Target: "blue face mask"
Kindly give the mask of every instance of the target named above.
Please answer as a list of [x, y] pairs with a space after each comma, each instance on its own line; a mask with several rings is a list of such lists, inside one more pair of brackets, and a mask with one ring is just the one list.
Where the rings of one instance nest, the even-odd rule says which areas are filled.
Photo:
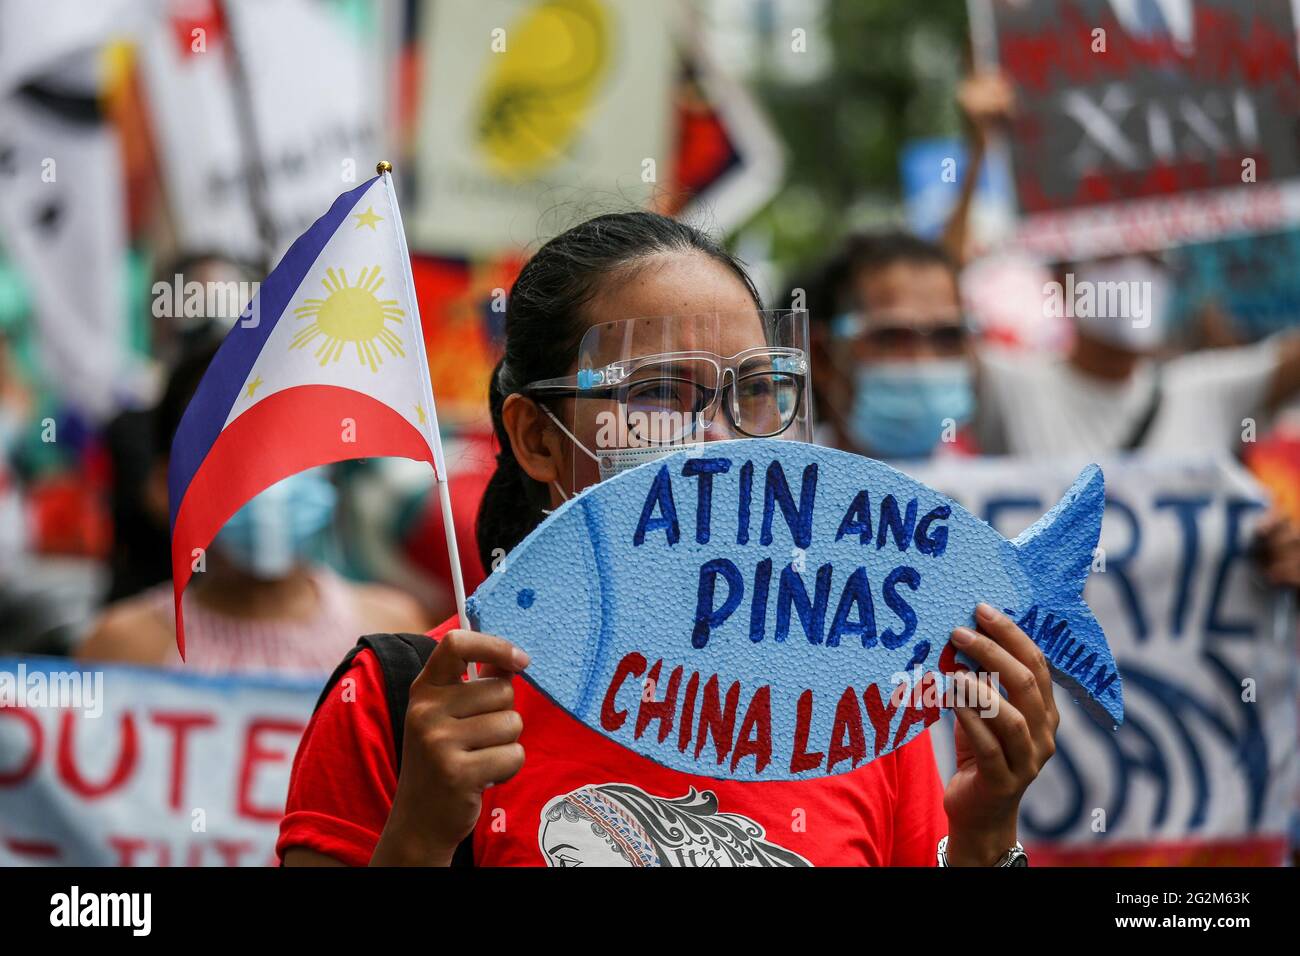
[[319, 534], [332, 520], [336, 499], [336, 490], [321, 469], [313, 469], [289, 477], [266, 489], [248, 502], [232, 516], [213, 541], [231, 562], [250, 575], [264, 580], [283, 577], [310, 552], [311, 546]]
[[855, 377], [855, 397], [848, 425], [850, 435], [859, 446], [872, 455], [889, 459], [913, 459], [927, 456], [938, 443], [949, 425], [962, 425], [972, 416], [974, 400], [969, 364], [962, 358], [916, 362], [883, 362], [858, 367]]

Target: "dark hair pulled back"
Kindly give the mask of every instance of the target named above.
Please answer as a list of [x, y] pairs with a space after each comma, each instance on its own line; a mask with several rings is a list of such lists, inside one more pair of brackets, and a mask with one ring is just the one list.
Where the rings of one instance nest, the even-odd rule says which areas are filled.
[[728, 267], [745, 285], [761, 309], [761, 298], [741, 262], [702, 232], [689, 224], [652, 212], [625, 212], [601, 215], [581, 223], [545, 243], [523, 267], [510, 292], [506, 309], [504, 354], [491, 375], [489, 402], [493, 430], [500, 447], [495, 471], [485, 491], [477, 516], [476, 539], [484, 570], [492, 569], [494, 552], [507, 553], [542, 521], [542, 509], [549, 506], [549, 489], [526, 475], [516, 458], [502, 418], [505, 399], [533, 381], [567, 375], [589, 323], [583, 308], [612, 281], [627, 277], [641, 260], [671, 252], [699, 252]]

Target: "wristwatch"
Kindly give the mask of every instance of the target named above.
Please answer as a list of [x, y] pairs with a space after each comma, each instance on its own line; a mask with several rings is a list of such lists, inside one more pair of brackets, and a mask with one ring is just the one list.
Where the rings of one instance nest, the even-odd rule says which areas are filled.
[[[1021, 844], [1017, 841], [1015, 845], [1006, 852], [993, 866], [997, 868], [1014, 867], [1029, 867], [1028, 855]], [[949, 837], [945, 835], [939, 842], [937, 849], [937, 866], [942, 867], [950, 867], [947, 857], [947, 849]]]

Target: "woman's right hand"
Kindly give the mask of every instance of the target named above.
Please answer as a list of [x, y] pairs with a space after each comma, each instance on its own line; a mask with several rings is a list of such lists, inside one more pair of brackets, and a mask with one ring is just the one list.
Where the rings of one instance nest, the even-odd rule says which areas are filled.
[[[510, 779], [523, 765], [524, 751], [518, 740], [523, 727], [521, 716], [513, 710], [514, 694], [510, 676], [523, 670], [530, 662], [526, 653], [500, 637], [463, 630], [451, 630], [442, 639], [411, 687], [405, 723], [401, 771], [391, 812], [371, 859], [371, 865], [448, 865], [458, 844], [474, 829], [481, 811], [482, 793], [487, 787]], [[466, 682], [462, 678], [470, 661], [482, 665], [480, 678]]]

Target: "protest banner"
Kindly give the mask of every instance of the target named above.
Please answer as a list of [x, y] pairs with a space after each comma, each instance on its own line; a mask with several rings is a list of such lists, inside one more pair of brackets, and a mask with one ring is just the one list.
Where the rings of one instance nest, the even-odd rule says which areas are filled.
[[715, 63], [702, 31], [682, 26], [675, 37], [682, 50], [673, 128], [677, 146], [666, 195], [659, 211], [691, 221], [703, 222], [713, 231], [728, 233], [741, 227], [779, 192], [785, 177], [785, 149], [749, 90]]
[[[750, 92], [715, 67], [698, 35], [684, 30], [674, 80], [673, 109], [669, 119], [672, 159], [656, 173], [663, 190], [655, 195], [652, 206], [664, 214], [706, 224], [711, 230], [725, 233], [740, 227], [779, 190], [784, 163], [782, 148]], [[467, 254], [474, 243], [457, 246], [449, 228], [446, 255], [416, 255], [412, 262], [416, 293], [421, 306], [431, 377], [439, 383], [439, 410], [444, 427], [491, 430], [483, 400], [504, 330], [506, 295], [526, 258], [517, 244], [494, 249], [490, 254]], [[518, 238], [525, 246], [538, 238], [526, 230]], [[545, 206], [531, 206], [528, 215], [542, 218]]]
[[252, 261], [269, 256], [273, 262], [345, 186], [364, 180], [383, 149], [389, 99], [381, 81], [380, 40], [371, 3], [321, 4], [298, 0], [259, 3], [254, 0], [174, 0], [143, 40], [141, 63], [152, 125], [156, 133], [166, 193], [180, 247], [184, 252], [217, 252]]
[[[1037, 864], [1100, 865], [1277, 865], [1283, 862], [1297, 775], [1295, 685], [1296, 621], [1288, 596], [1268, 589], [1252, 568], [1249, 533], [1266, 506], [1259, 486], [1235, 462], [1104, 461], [1107, 504], [1098, 553], [1084, 595], [1106, 634], [1123, 678], [1126, 720], [1116, 733], [1102, 732], [1057, 695], [1061, 714], [1056, 753], [1023, 798], [1020, 835]], [[1055, 500], [1073, 477], [1073, 463], [1037, 463], [1007, 459], [974, 459], [908, 468], [916, 477], [950, 494], [1005, 535], [1017, 532]], [[937, 752], [950, 747], [951, 734], [932, 733]], [[941, 752], [941, 768], [952, 760]]]
[[1300, 83], [1295, 6], [1285, 0], [1242, 4], [1229, 0], [1037, 0], [1033, 3], [970, 0], [976, 58], [1005, 70], [1015, 88], [1018, 107], [1007, 136], [1025, 246], [1048, 257], [1073, 260], [1275, 230], [1300, 222], [1300, 145], [1287, 125], [1270, 118], [1295, 115]]
[[475, 4], [425, 3], [422, 8], [423, 77], [417, 175], [420, 187], [412, 220], [412, 243], [428, 251], [456, 255], [485, 255], [529, 245], [538, 238], [538, 217], [550, 206], [596, 202], [642, 205], [667, 176], [671, 156], [670, 111], [676, 64], [669, 33], [670, 6], [623, 0], [484, 0]]
[[507, 556], [466, 604], [474, 628], [506, 637], [529, 653], [532, 662], [523, 676], [583, 723], [617, 743], [672, 769], [733, 780], [789, 780], [843, 773], [900, 746], [935, 721], [950, 689], [941, 676], [957, 668], [951, 630], [971, 623], [981, 600], [1010, 613], [1044, 650], [1053, 672], [1107, 730], [1123, 719], [1123, 693], [1104, 636], [1080, 596], [1101, 525], [1102, 475], [1088, 467], [1038, 524], [1011, 543], [942, 495], [878, 461], [801, 442], [754, 438], [690, 448], [602, 481], [565, 503]]
[[293, 757], [323, 680], [201, 675], [133, 666], [79, 667], [69, 661], [50, 658], [0, 659], [0, 865], [121, 866], [240, 866], [271, 865]]
[[[38, 91], [0, 98], [0, 250], [18, 269], [31, 300], [31, 321], [43, 380], [59, 383], [61, 397], [93, 422], [108, 419], [122, 399], [137, 389], [138, 379], [127, 349], [127, 284], [124, 266], [127, 242], [121, 147], [117, 132], [97, 105], [103, 90], [77, 82], [81, 76], [68, 65], [60, 110]], [[0, 47], [0, 60], [17, 41], [8, 38]]]

